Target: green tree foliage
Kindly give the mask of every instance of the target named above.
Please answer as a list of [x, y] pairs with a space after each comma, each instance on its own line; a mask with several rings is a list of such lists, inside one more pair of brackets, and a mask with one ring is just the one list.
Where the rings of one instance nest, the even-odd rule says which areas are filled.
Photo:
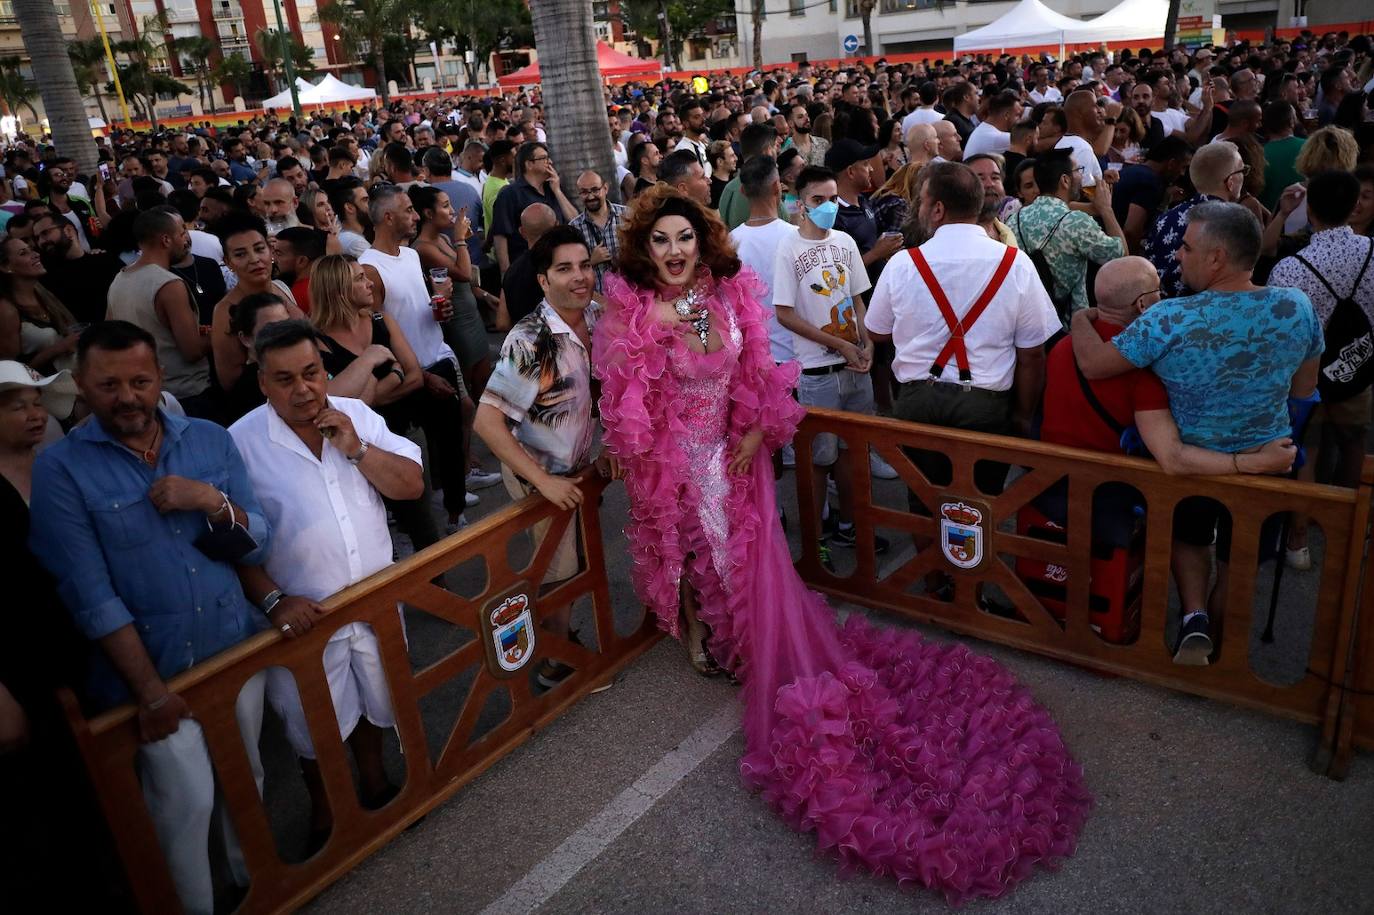
[[[261, 55], [264, 66], [267, 70], [277, 91], [283, 91], [287, 85], [282, 47], [283, 33], [271, 28], [262, 28], [255, 34], [254, 39]], [[289, 32], [286, 35], [286, 43], [296, 76], [307, 79], [317, 71], [311, 49]]]
[[239, 53], [234, 53], [223, 57], [212, 69], [211, 78], [217, 83], [227, 83], [232, 85], [237, 96], [243, 96], [243, 86], [250, 78], [252, 71], [252, 64]]
[[17, 56], [8, 56], [0, 59], [0, 100], [9, 112], [18, 115], [20, 107], [27, 108], [34, 122], [39, 121], [37, 113], [31, 102], [38, 95], [35, 86], [23, 77], [20, 71], [21, 59]]
[[336, 27], [344, 52], [355, 57], [370, 57], [378, 78], [377, 89], [382, 106], [389, 105], [386, 44], [385, 39], [388, 35], [399, 34], [410, 20], [413, 8], [411, 0], [336, 0], [329, 5], [320, 8], [317, 15], [318, 20]]
[[[733, 0], [671, 0], [667, 4], [668, 21], [672, 42], [672, 58], [680, 66], [682, 44], [686, 39], [703, 32], [707, 25], [715, 19], [726, 17], [733, 18], [735, 7]], [[658, 19], [659, 0], [622, 0], [621, 7], [623, 20], [627, 26], [640, 36], [661, 42], [660, 24]]]
[[529, 46], [534, 40], [529, 8], [522, 0], [430, 0], [417, 6], [415, 12], [416, 23], [434, 40], [450, 44], [461, 54], [467, 51], [473, 51], [473, 62], [465, 65], [470, 85], [477, 84], [477, 68], [496, 50], [508, 47]]
[[194, 77], [203, 111], [214, 112], [213, 91], [210, 87], [211, 58], [218, 46], [215, 41], [200, 35], [174, 38], [173, 48], [181, 56], [184, 70], [189, 70]]
[[98, 37], [72, 41], [68, 46], [68, 53], [79, 89], [83, 94], [90, 93], [94, 98], [102, 118], [108, 123], [109, 119], [104, 103], [103, 85], [108, 81], [108, 67], [103, 41]]

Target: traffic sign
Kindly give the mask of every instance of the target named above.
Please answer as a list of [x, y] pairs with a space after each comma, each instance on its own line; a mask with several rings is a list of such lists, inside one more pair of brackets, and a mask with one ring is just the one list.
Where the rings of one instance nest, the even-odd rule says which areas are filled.
[[860, 43], [859, 39], [855, 34], [851, 34], [844, 37], [842, 45], [844, 50], [847, 54], [854, 54], [859, 49]]

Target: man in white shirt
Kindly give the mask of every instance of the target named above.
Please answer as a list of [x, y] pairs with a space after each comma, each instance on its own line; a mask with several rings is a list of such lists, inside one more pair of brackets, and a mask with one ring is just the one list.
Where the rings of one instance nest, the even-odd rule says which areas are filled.
[[[239, 569], [247, 597], [268, 611], [286, 638], [303, 636], [326, 612], [318, 602], [390, 565], [393, 555], [383, 499], [417, 499], [425, 488], [418, 446], [388, 430], [384, 420], [359, 399], [327, 397], [328, 374], [322, 365], [315, 330], [304, 320], [269, 324], [254, 341], [260, 384], [267, 401], [229, 428], [275, 536], [264, 564]], [[383, 730], [396, 726], [376, 634], [369, 623], [353, 622], [340, 627], [328, 640], [322, 661], [341, 738], [348, 742], [357, 763], [364, 808], [379, 809], [398, 793], [387, 777], [383, 761]], [[288, 669], [275, 667], [268, 670], [267, 698], [285, 725], [286, 735], [297, 755], [312, 802], [311, 847], [322, 845], [333, 822], [296, 682]]]
[[678, 114], [682, 121], [683, 135], [677, 149], [688, 149], [695, 155], [707, 179], [712, 176], [712, 166], [707, 153], [710, 140], [707, 130], [707, 120], [705, 108], [697, 99], [689, 99], [678, 108]]
[[[839, 193], [834, 171], [813, 165], [802, 170], [795, 182], [803, 216], [796, 234], [780, 236], [772, 271], [772, 292], [778, 323], [793, 334], [794, 353], [802, 368], [797, 395], [801, 404], [872, 415], [875, 411], [872, 382], [869, 376], [873, 353], [872, 342], [863, 328], [864, 313], [863, 294], [871, 287], [859, 247], [848, 234], [831, 228], [839, 211]], [[835, 477], [840, 503], [840, 525], [829, 539], [837, 546], [854, 546], [852, 473], [849, 460], [838, 460], [843, 446], [834, 433], [819, 433], [812, 442], [813, 493], [818, 507], [826, 502], [827, 477]], [[822, 562], [829, 562], [828, 548], [822, 543]]]
[[913, 126], [920, 124], [932, 124], [943, 119], [943, 114], [936, 110], [935, 106], [939, 95], [939, 89], [936, 83], [932, 81], [926, 81], [920, 85], [918, 91], [920, 102], [919, 106], [904, 117], [901, 125], [901, 129], [904, 136], [908, 134]]
[[[934, 163], [921, 191], [917, 219], [931, 240], [890, 261], [875, 290], [865, 326], [874, 340], [892, 340], [896, 353], [892, 369], [901, 387], [893, 415], [905, 420], [999, 434], [1027, 435], [1043, 388], [1045, 359], [1043, 344], [1062, 327], [1029, 256], [990, 238], [978, 224], [984, 191], [980, 180], [969, 167], [954, 163]], [[944, 455], [921, 450], [912, 459], [935, 485], [945, 485], [951, 480], [951, 464]], [[976, 486], [987, 494], [999, 494], [1005, 481], [1006, 465], [979, 462], [974, 471]], [[951, 333], [957, 323], [962, 333]]]
[[974, 129], [963, 149], [963, 159], [967, 160], [977, 154], [1004, 154], [1011, 144], [1010, 128], [1019, 121], [1022, 113], [1022, 106], [1016, 92], [1008, 89], [998, 93], [988, 101], [986, 117]]
[[1095, 94], [1089, 90], [1078, 90], [1070, 94], [1064, 105], [1064, 110], [1068, 125], [1068, 132], [1056, 143], [1055, 148], [1070, 148], [1075, 166], [1081, 169], [1082, 188], [1095, 187], [1104, 177], [1094, 148], [1106, 128], [1104, 110], [1096, 104]]
[[[459, 377], [456, 356], [444, 339], [441, 322], [436, 316], [418, 254], [402, 242], [413, 237], [418, 217], [408, 195], [394, 185], [379, 185], [370, 192], [369, 211], [374, 233], [373, 245], [358, 260], [374, 287], [374, 300], [394, 319], [412, 348], [424, 372], [423, 396], [430, 398], [461, 398], [463, 404], [467, 424], [475, 411]], [[453, 429], [440, 411], [426, 410], [419, 421], [425, 430], [435, 488], [442, 488], [449, 534], [465, 524], [467, 457], [465, 428]], [[452, 279], [432, 285], [437, 296], [451, 297]], [[451, 303], [441, 307], [441, 319], [448, 320], [453, 314]]]
[[1027, 94], [1032, 106], [1047, 102], [1058, 103], [1063, 101], [1063, 97], [1057, 88], [1049, 84], [1049, 75], [1048, 68], [1044, 65], [1037, 65], [1032, 72], [1033, 85]]

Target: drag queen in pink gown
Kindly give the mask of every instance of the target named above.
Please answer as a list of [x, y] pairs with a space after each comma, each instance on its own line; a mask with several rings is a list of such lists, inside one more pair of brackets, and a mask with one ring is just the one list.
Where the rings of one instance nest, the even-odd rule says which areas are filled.
[[799, 371], [794, 363], [777, 366], [770, 359], [762, 283], [735, 258], [727, 231], [714, 213], [661, 184], [638, 197], [621, 228], [619, 273], [606, 277], [607, 308], [594, 330], [593, 365], [603, 384], [600, 406], [606, 445], [625, 470], [632, 511], [626, 534], [633, 550], [635, 587], [666, 631], [689, 642], [705, 634], [711, 652], [742, 684], [746, 746], [741, 775], [794, 829], [814, 831], [821, 850], [837, 855], [845, 869], [862, 869], [943, 892], [951, 902], [1001, 895], [1040, 866], [1053, 869], [1072, 852], [1092, 801], [1050, 715], [998, 664], [959, 645], [928, 642], [912, 631], [877, 628], [855, 613], [840, 627], [830, 607], [796, 575], [776, 511], [770, 452], [789, 441], [804, 411], [790, 395]]

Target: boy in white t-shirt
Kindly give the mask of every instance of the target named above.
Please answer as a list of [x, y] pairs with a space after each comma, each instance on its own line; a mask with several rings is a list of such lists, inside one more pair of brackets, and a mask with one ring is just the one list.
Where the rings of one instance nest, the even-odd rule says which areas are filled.
[[[838, 189], [833, 170], [815, 166], [803, 169], [795, 183], [802, 209], [797, 234], [780, 239], [773, 264], [772, 279], [773, 300], [779, 325], [792, 332], [795, 356], [802, 366], [797, 397], [802, 404], [871, 415], [875, 412], [871, 379], [869, 375], [874, 345], [864, 329], [864, 295], [871, 287], [858, 245], [848, 234], [831, 228], [838, 212]], [[833, 432], [816, 434], [812, 443], [813, 494], [818, 507], [826, 502], [827, 479], [833, 475], [838, 490], [840, 523], [829, 541], [842, 546], [854, 545], [852, 473], [848, 461], [839, 462], [840, 441]], [[828, 563], [828, 550], [822, 544], [822, 560]]]

